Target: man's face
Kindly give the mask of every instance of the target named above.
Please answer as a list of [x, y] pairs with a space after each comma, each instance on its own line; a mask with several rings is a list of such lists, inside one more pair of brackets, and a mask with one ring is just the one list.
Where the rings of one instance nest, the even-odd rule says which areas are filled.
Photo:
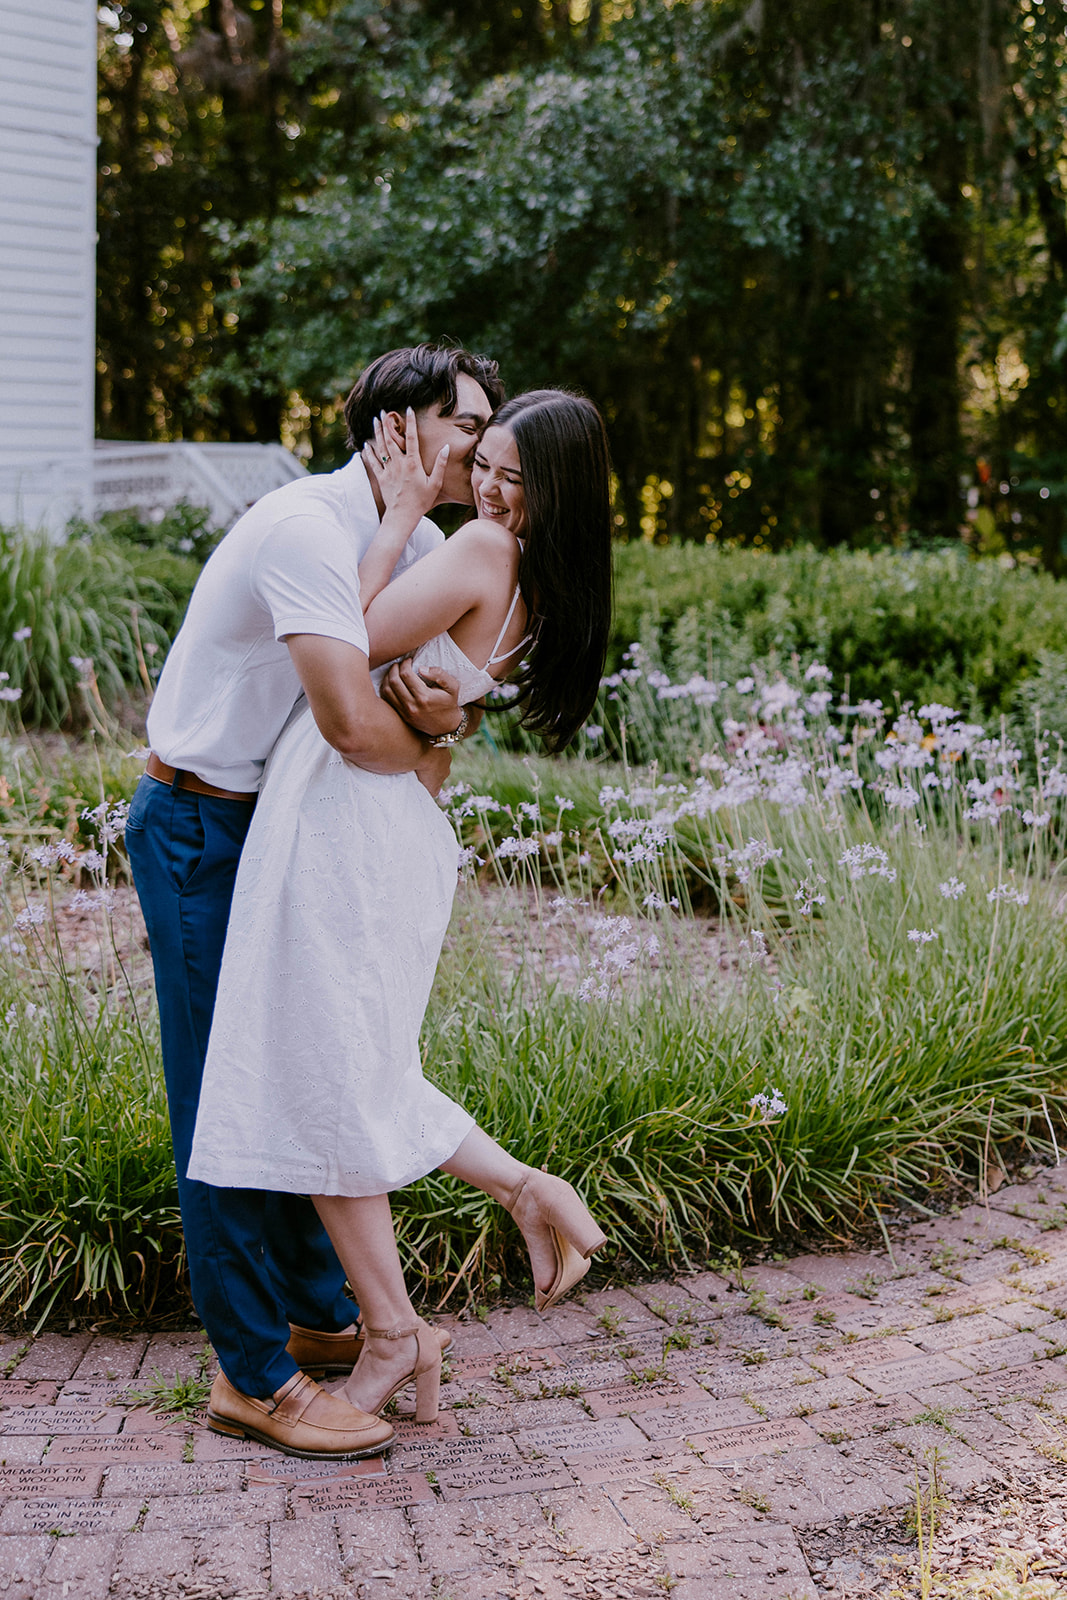
[[471, 472], [475, 453], [482, 433], [492, 413], [492, 407], [480, 385], [467, 374], [459, 373], [456, 384], [456, 407], [450, 416], [442, 416], [438, 404], [416, 412], [421, 460], [426, 471], [430, 472], [441, 448], [446, 444], [451, 447], [441, 492], [436, 503], [472, 504]]

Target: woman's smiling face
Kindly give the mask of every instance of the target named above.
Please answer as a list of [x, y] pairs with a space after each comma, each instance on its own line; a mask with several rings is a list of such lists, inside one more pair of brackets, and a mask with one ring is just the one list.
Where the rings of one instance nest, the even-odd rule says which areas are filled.
[[516, 536], [521, 535], [526, 525], [526, 504], [517, 444], [513, 434], [507, 427], [490, 425], [486, 430], [475, 453], [472, 476], [475, 510], [478, 517], [501, 524]]

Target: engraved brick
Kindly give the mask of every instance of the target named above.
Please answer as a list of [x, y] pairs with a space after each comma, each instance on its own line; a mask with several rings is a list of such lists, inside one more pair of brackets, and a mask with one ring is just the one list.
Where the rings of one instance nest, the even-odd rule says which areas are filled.
[[870, 1339], [842, 1345], [832, 1351], [826, 1352], [815, 1351], [808, 1356], [809, 1362], [828, 1377], [851, 1372], [860, 1366], [882, 1364], [886, 1362], [920, 1357], [924, 1352], [915, 1344], [896, 1337], [887, 1337], [883, 1339]]
[[953, 1358], [980, 1372], [989, 1372], [1017, 1367], [1028, 1361], [1039, 1360], [1048, 1353], [1048, 1345], [1040, 1336], [1030, 1333], [1016, 1333], [1007, 1337], [992, 1339], [988, 1342], [964, 1344], [953, 1351]]
[[237, 1463], [199, 1465], [178, 1463], [162, 1465], [150, 1464], [120, 1464], [109, 1466], [103, 1489], [104, 1497], [160, 1497], [221, 1492], [239, 1492], [242, 1486], [243, 1468]]
[[87, 1435], [54, 1437], [48, 1451], [48, 1464], [54, 1464], [73, 1461], [92, 1461], [107, 1464], [131, 1461], [182, 1461], [185, 1439], [180, 1435], [165, 1436], [155, 1435], [123, 1435], [108, 1437], [94, 1437]]
[[884, 1433], [911, 1419], [925, 1409], [928, 1403], [906, 1394], [893, 1396], [882, 1401], [866, 1400], [859, 1404], [816, 1413], [804, 1418], [821, 1436], [842, 1435], [847, 1439], [858, 1439], [874, 1433]]
[[784, 1419], [780, 1421], [760, 1422], [743, 1427], [725, 1428], [702, 1434], [690, 1436], [689, 1442], [706, 1462], [740, 1460], [790, 1449], [818, 1446], [821, 1442], [818, 1434], [800, 1419]]
[[38, 1498], [30, 1500], [8, 1502], [0, 1513], [0, 1533], [47, 1533], [55, 1529], [90, 1534], [127, 1531], [135, 1526], [141, 1511], [141, 1501], [110, 1501], [68, 1499], [56, 1497], [52, 1499]]
[[0, 1412], [0, 1435], [19, 1434], [75, 1435], [117, 1434], [123, 1422], [122, 1413], [114, 1408], [34, 1406], [30, 1407], [14, 1407]]
[[760, 1414], [741, 1399], [715, 1400], [708, 1398], [696, 1404], [645, 1412], [635, 1418], [638, 1428], [651, 1439], [684, 1438], [722, 1428], [739, 1427], [757, 1423]]
[[437, 1484], [445, 1501], [503, 1496], [574, 1487], [574, 1478], [560, 1458], [547, 1457], [542, 1459], [466, 1467], [436, 1474]]
[[711, 1391], [716, 1397], [723, 1398], [739, 1396], [748, 1393], [757, 1393], [765, 1389], [778, 1389], [793, 1383], [795, 1379], [814, 1376], [813, 1368], [799, 1357], [790, 1357], [758, 1365], [746, 1366], [739, 1363], [727, 1373], [715, 1373], [710, 1384]]
[[70, 1539], [57, 1539], [45, 1571], [43, 1588], [38, 1592], [43, 1596], [68, 1597], [72, 1600], [102, 1600], [108, 1595], [120, 1545], [120, 1535], [97, 1534]]
[[292, 1506], [294, 1515], [299, 1518], [351, 1510], [396, 1508], [434, 1500], [434, 1494], [425, 1473], [407, 1472], [384, 1477], [359, 1477], [343, 1481], [327, 1480], [319, 1484], [302, 1486], [292, 1492]]
[[539, 1455], [558, 1455], [565, 1450], [573, 1451], [612, 1448], [622, 1446], [640, 1446], [644, 1441], [644, 1435], [629, 1418], [610, 1418], [597, 1421], [519, 1430], [515, 1441], [523, 1455], [529, 1458]]
[[325, 1518], [305, 1518], [294, 1522], [273, 1522], [270, 1527], [271, 1588], [282, 1593], [290, 1592], [331, 1591], [343, 1581], [340, 1547], [333, 1523]]
[[915, 1343], [928, 1353], [948, 1352], [984, 1340], [998, 1340], [1010, 1336], [1014, 1331], [1009, 1324], [989, 1314], [979, 1311], [971, 1316], [955, 1316], [950, 1320], [935, 1323], [918, 1331], [915, 1336]]
[[929, 1386], [972, 1377], [971, 1369], [940, 1354], [895, 1362], [891, 1362], [859, 1368], [852, 1375], [860, 1383], [875, 1394], [891, 1394], [899, 1392], [913, 1392], [916, 1386]]
[[868, 1398], [867, 1392], [849, 1376], [838, 1376], [809, 1383], [799, 1383], [782, 1389], [760, 1391], [759, 1405], [769, 1420], [795, 1416], [803, 1417], [831, 1406], [845, 1407], [862, 1402]]
[[387, 1473], [386, 1457], [380, 1456], [349, 1462], [305, 1460], [281, 1457], [279, 1452], [277, 1462], [269, 1461], [248, 1464], [230, 1463], [217, 1469], [243, 1473], [248, 1485], [274, 1486], [286, 1488], [316, 1486], [325, 1481], [343, 1482], [356, 1477], [384, 1477]]
[[645, 1443], [642, 1447], [587, 1451], [565, 1452], [563, 1460], [579, 1485], [597, 1485], [615, 1482], [625, 1483], [642, 1481], [653, 1471], [674, 1469], [678, 1463], [692, 1461], [692, 1457], [679, 1442], [672, 1440], [662, 1444]]
[[707, 1392], [694, 1382], [673, 1378], [637, 1383], [627, 1382], [604, 1389], [586, 1389], [583, 1398], [585, 1403], [596, 1419], [645, 1412], [696, 1406], [706, 1399]]
[[961, 1386], [978, 1399], [987, 1403], [1016, 1398], [1038, 1398], [1052, 1390], [1063, 1388], [1067, 1382], [1067, 1374], [1052, 1361], [1036, 1361], [1025, 1367], [1010, 1369], [999, 1369], [980, 1375], [966, 1373], [960, 1380]]
[[442, 1411], [435, 1422], [427, 1424], [420, 1424], [409, 1418], [392, 1418], [396, 1436], [396, 1446], [407, 1443], [416, 1443], [433, 1439], [441, 1439], [457, 1436], [461, 1431], [459, 1424], [459, 1413], [448, 1411]]
[[121, 1431], [125, 1437], [134, 1434], [150, 1434], [164, 1436], [176, 1434], [184, 1435], [189, 1426], [189, 1422], [181, 1416], [170, 1416], [153, 1410], [146, 1406], [132, 1408], [126, 1412]]
[[554, 1399], [519, 1402], [505, 1407], [486, 1406], [462, 1412], [460, 1432], [471, 1435], [506, 1432], [524, 1428], [551, 1426], [559, 1424], [586, 1422], [589, 1417], [575, 1399]]
[[60, 1385], [57, 1381], [21, 1381], [8, 1379], [0, 1382], [0, 1407], [7, 1408], [41, 1405], [54, 1406], [59, 1395]]
[[146, 1533], [164, 1527], [197, 1530], [218, 1526], [231, 1526], [244, 1521], [261, 1522], [285, 1518], [285, 1491], [281, 1488], [257, 1488], [242, 1493], [223, 1492], [162, 1497], [150, 1502], [144, 1526]]
[[[227, 1461], [233, 1460], [278, 1462], [280, 1451], [251, 1439], [240, 1440], [216, 1433], [205, 1427], [195, 1426], [192, 1431], [194, 1462]], [[153, 1435], [143, 1435], [146, 1444], [151, 1443], [159, 1448], [181, 1442], [167, 1436]], [[132, 1442], [136, 1436], [129, 1436]], [[178, 1457], [182, 1454], [179, 1448]]]
[[994, 1249], [982, 1253], [975, 1258], [952, 1264], [952, 1275], [967, 1284], [976, 1284], [991, 1278], [1002, 1278], [1012, 1266], [1017, 1266], [1019, 1258], [1014, 1252], [1006, 1249]]
[[389, 1466], [396, 1471], [438, 1471], [471, 1466], [482, 1466], [517, 1459], [516, 1444], [509, 1435], [485, 1435], [476, 1437], [458, 1437], [396, 1447], [391, 1452]]
[[68, 1495], [88, 1500], [97, 1494], [103, 1477], [103, 1468], [71, 1464], [42, 1466], [29, 1465], [0, 1467], [0, 1495], [21, 1499], [46, 1498]]
[[57, 1404], [62, 1407], [78, 1407], [99, 1409], [114, 1405], [123, 1406], [131, 1390], [138, 1388], [138, 1380], [74, 1379], [65, 1383], [60, 1387]]

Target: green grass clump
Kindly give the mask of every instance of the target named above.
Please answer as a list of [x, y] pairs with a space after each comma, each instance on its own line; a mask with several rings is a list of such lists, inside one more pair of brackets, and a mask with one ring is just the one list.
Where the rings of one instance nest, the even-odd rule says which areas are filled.
[[165, 551], [141, 550], [102, 534], [57, 543], [45, 535], [0, 528], [0, 667], [8, 687], [21, 690], [17, 711], [23, 725], [55, 728], [85, 720], [83, 693], [78, 686], [91, 677], [108, 707], [120, 706], [133, 686], [147, 687], [152, 667], [160, 666], [177, 622], [175, 559]]

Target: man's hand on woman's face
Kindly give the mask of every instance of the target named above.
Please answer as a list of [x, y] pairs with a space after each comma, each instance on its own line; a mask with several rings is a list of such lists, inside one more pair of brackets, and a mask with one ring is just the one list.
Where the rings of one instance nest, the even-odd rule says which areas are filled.
[[462, 715], [458, 699], [459, 680], [447, 672], [436, 672], [432, 678], [417, 671], [411, 658], [406, 658], [390, 667], [381, 687], [381, 698], [410, 725], [431, 738], [455, 731]]

